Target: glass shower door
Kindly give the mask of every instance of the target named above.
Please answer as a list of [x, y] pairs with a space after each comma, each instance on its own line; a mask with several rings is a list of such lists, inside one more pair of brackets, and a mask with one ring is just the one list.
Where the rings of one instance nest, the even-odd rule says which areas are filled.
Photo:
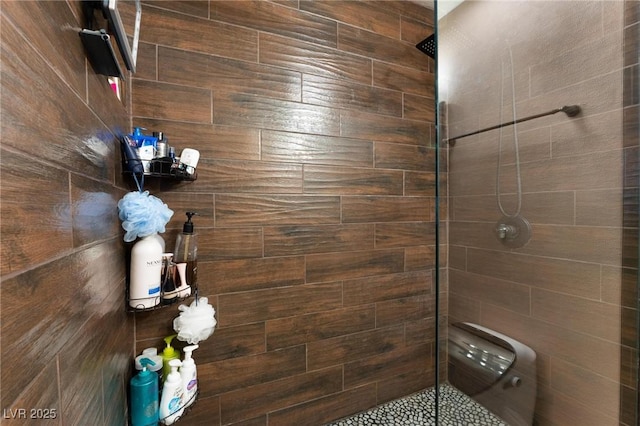
[[529, 424], [636, 425], [638, 421], [638, 98], [638, 33], [640, 12], [637, 1], [477, 1], [437, 2], [439, 143], [443, 158], [439, 173], [441, 182], [440, 255], [446, 258], [446, 270], [440, 274], [440, 365], [439, 424], [456, 423], [452, 416], [463, 415], [474, 424]]

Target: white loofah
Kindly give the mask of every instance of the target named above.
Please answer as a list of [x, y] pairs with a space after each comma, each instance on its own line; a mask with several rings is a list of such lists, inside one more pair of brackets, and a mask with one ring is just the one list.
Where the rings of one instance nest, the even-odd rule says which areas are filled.
[[181, 305], [177, 308], [182, 312], [173, 320], [173, 327], [177, 334], [177, 339], [181, 341], [185, 341], [191, 344], [196, 344], [212, 335], [217, 322], [215, 318], [215, 309], [208, 302], [207, 297], [201, 297], [192, 302], [190, 306]]

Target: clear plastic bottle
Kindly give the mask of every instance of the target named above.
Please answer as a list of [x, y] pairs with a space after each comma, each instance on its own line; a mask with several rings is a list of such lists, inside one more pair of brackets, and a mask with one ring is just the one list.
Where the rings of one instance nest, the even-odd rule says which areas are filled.
[[177, 264], [186, 263], [186, 284], [191, 287], [193, 293], [197, 287], [197, 235], [194, 230], [194, 225], [192, 222], [192, 216], [197, 214], [194, 212], [186, 212], [187, 220], [183, 226], [183, 231], [177, 236], [174, 252], [174, 262]]

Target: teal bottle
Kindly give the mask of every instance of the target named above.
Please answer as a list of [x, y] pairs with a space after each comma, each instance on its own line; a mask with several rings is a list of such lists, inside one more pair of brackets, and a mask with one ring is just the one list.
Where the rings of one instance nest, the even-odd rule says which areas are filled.
[[159, 383], [157, 374], [146, 369], [148, 365], [156, 364], [148, 358], [144, 358], [139, 361], [144, 368], [139, 373], [130, 380], [131, 410], [131, 426], [157, 426], [159, 419]]

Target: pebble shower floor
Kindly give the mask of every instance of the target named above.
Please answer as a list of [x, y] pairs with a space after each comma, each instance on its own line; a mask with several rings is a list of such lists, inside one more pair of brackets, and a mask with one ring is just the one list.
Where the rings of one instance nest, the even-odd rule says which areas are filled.
[[[434, 389], [432, 388], [416, 394], [380, 406], [368, 411], [325, 425], [328, 426], [435, 426]], [[440, 386], [440, 397], [439, 426], [508, 426], [503, 421], [460, 391], [451, 386], [445, 384]]]

